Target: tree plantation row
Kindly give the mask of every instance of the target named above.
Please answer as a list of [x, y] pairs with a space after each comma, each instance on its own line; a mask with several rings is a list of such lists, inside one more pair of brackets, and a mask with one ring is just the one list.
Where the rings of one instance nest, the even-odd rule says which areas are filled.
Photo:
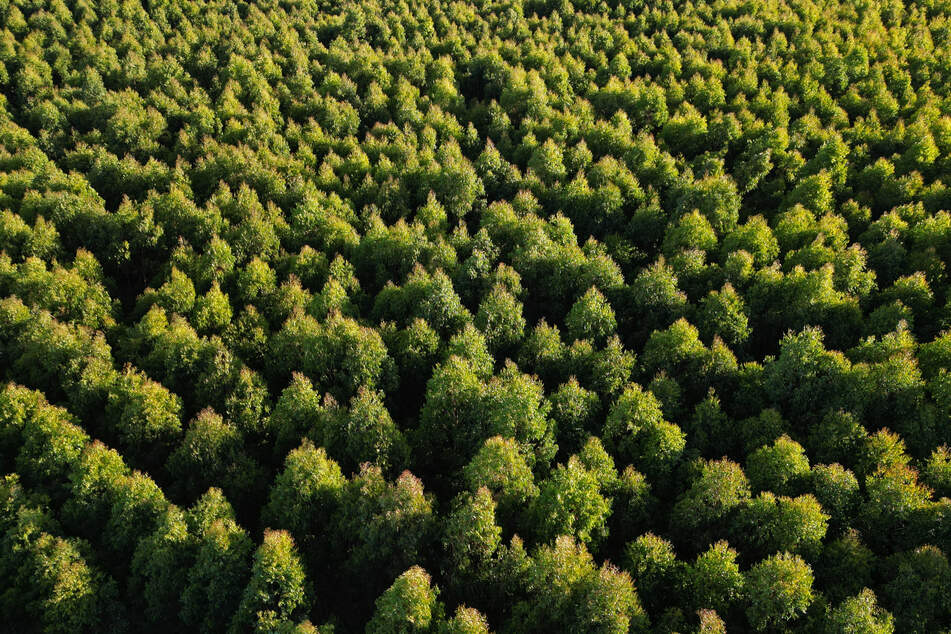
[[937, 632], [951, 629], [951, 5], [947, 0], [261, 0], [0, 0], [0, 610], [6, 630], [22, 632], [257, 632], [310, 633]]

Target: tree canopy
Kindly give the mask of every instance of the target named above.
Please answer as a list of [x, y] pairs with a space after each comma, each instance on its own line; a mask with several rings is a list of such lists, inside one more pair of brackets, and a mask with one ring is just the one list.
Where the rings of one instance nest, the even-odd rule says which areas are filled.
[[951, 31], [949, 0], [773, 0], [455, 0], [328, 2], [320, 0], [2, 0], [0, 4], [0, 609], [6, 630], [28, 632], [600, 632], [938, 632], [951, 630]]

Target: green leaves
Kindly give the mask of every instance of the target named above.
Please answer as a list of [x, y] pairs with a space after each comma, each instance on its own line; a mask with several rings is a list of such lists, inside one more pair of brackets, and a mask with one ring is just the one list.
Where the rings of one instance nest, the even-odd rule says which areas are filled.
[[233, 631], [244, 631], [249, 628], [257, 632], [271, 632], [293, 621], [296, 617], [307, 610], [307, 596], [305, 572], [297, 556], [293, 540], [286, 531], [268, 531], [264, 533], [263, 541], [255, 553], [250, 578], [231, 624]]
[[569, 336], [573, 339], [589, 339], [595, 342], [602, 342], [610, 335], [614, 333], [616, 326], [616, 320], [614, 312], [604, 295], [595, 287], [591, 288], [575, 302], [565, 319], [565, 323]]
[[523, 632], [730, 631], [947, 631], [951, 410], [951, 277], [951, 73], [946, 2], [673, 3], [615, 0], [279, 2], [67, 3], [14, 0], [0, 10], [0, 392], [0, 609], [15, 630], [350, 632], [354, 631]]
[[379, 632], [389, 634], [408, 634], [428, 631], [434, 620], [434, 611], [438, 616], [437, 591], [431, 587], [429, 575], [420, 567], [414, 566], [399, 576], [390, 588], [377, 599], [374, 615], [366, 627], [367, 632]]
[[658, 478], [668, 473], [676, 463], [685, 446], [685, 436], [679, 427], [665, 420], [658, 399], [649, 391], [644, 391], [638, 384], [632, 384], [625, 389], [609, 412], [603, 431], [605, 441], [619, 457], [630, 461], [634, 466], [653, 478]]
[[746, 593], [749, 598], [749, 606], [745, 611], [751, 626], [757, 630], [765, 630], [771, 627], [782, 627], [805, 612], [814, 599], [813, 585], [813, 575], [811, 569], [800, 557], [786, 553], [779, 553], [763, 560], [753, 566], [746, 574]]

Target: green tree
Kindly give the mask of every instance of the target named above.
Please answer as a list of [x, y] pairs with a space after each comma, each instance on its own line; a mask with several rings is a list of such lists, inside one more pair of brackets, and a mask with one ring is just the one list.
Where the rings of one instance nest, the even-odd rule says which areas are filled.
[[447, 623], [445, 627], [446, 634], [490, 634], [489, 626], [485, 616], [473, 608], [459, 606], [453, 616]]
[[561, 536], [551, 545], [541, 546], [533, 557], [526, 576], [529, 598], [515, 607], [511, 625], [536, 630], [554, 630], [568, 632], [637, 632], [646, 631], [649, 623], [647, 615], [641, 605], [629, 575], [607, 564], [598, 569], [584, 546], [576, 543], [571, 537]]
[[481, 448], [461, 472], [468, 489], [474, 493], [484, 486], [492, 493], [499, 510], [499, 515], [505, 522], [509, 522], [533, 499], [538, 495], [539, 490], [534, 481], [534, 476], [525, 458], [521, 453], [517, 444], [513, 439], [495, 436], [486, 440]]
[[631, 384], [620, 396], [609, 412], [603, 431], [605, 441], [618, 457], [628, 461], [652, 478], [661, 478], [671, 470], [678, 460], [686, 444], [685, 436], [678, 426], [665, 420], [659, 402], [652, 392], [643, 390], [638, 384]]
[[[564, 464], [558, 465], [551, 477], [540, 484], [538, 497], [534, 500], [529, 512], [533, 518], [533, 527], [542, 541], [548, 542], [559, 535], [572, 535], [582, 544], [598, 542], [607, 535], [607, 519], [610, 514], [612, 498], [604, 496], [603, 488], [605, 483], [602, 475], [585, 463], [582, 456], [574, 455]], [[610, 463], [609, 467], [615, 478], [613, 462], [605, 453], [604, 456]], [[588, 443], [596, 442], [600, 449], [600, 443], [593, 437]]]
[[753, 491], [771, 491], [778, 494], [792, 495], [803, 489], [810, 474], [810, 466], [803, 447], [785, 435], [775, 440], [773, 444], [761, 447], [749, 455], [745, 470], [750, 480]]
[[596, 287], [592, 287], [573, 304], [565, 319], [565, 323], [568, 334], [572, 339], [589, 339], [596, 342], [602, 342], [616, 330], [616, 320], [614, 312], [604, 295]]
[[301, 543], [306, 543], [307, 538], [322, 531], [340, 500], [346, 482], [338, 464], [328, 457], [324, 448], [315, 448], [311, 441], [305, 440], [301, 446], [288, 454], [284, 464], [284, 470], [278, 474], [270, 491], [269, 501], [263, 512], [263, 518], [271, 525], [288, 529]]
[[495, 524], [495, 514], [496, 504], [487, 488], [481, 487], [473, 494], [465, 492], [456, 499], [453, 510], [445, 521], [443, 544], [450, 562], [452, 574], [462, 588], [468, 587], [473, 581], [484, 577], [491, 562], [492, 557], [501, 544], [501, 528]]
[[769, 492], [764, 492], [749, 501], [739, 514], [737, 520], [740, 530], [752, 552], [763, 554], [780, 551], [801, 555], [810, 561], [814, 561], [821, 551], [822, 543], [827, 531], [829, 517], [813, 495], [808, 494], [794, 498], [781, 496], [777, 497]]
[[719, 614], [730, 614], [732, 610], [743, 598], [745, 579], [737, 564], [738, 552], [722, 540], [715, 543], [702, 553], [697, 558], [685, 571], [685, 584], [693, 605], [713, 609]]
[[875, 593], [868, 588], [864, 588], [859, 594], [846, 599], [830, 611], [826, 628], [830, 632], [866, 632], [870, 634], [890, 634], [895, 631], [894, 620], [891, 614], [877, 605]]
[[431, 585], [430, 576], [420, 566], [414, 566], [399, 576], [393, 583], [376, 601], [376, 607], [372, 618], [366, 627], [366, 632], [374, 632], [398, 634], [429, 631], [430, 627], [440, 619], [442, 607], [437, 600], [438, 590]]
[[194, 563], [188, 572], [186, 585], [181, 597], [181, 619], [187, 626], [206, 630], [222, 630], [226, 628], [238, 607], [249, 576], [254, 546], [247, 534], [230, 517], [213, 521], [200, 537]]
[[667, 540], [652, 533], [645, 533], [626, 545], [624, 551], [625, 567], [637, 581], [637, 590], [648, 609], [659, 610], [664, 606], [674, 604], [673, 597], [677, 596], [683, 581], [684, 563], [678, 560], [672, 544]]
[[201, 411], [190, 424], [181, 445], [170, 455], [166, 465], [167, 470], [175, 479], [175, 489], [182, 491], [189, 499], [195, 497], [212, 485], [220, 486], [233, 500], [241, 496], [254, 496], [262, 477], [260, 465], [248, 455], [242, 435], [236, 428], [210, 409]]
[[567, 382], [560, 385], [555, 392], [547, 397], [551, 405], [551, 416], [559, 446], [563, 450], [569, 451], [578, 449], [582, 444], [596, 429], [602, 409], [601, 401], [596, 392], [583, 388], [575, 377], [571, 377]]
[[509, 291], [500, 285], [496, 285], [484, 298], [474, 319], [474, 324], [484, 333], [489, 347], [494, 351], [510, 349], [521, 341], [524, 332], [525, 320], [522, 314], [522, 305]]
[[307, 585], [305, 573], [297, 554], [293, 539], [286, 531], [266, 530], [263, 541], [255, 553], [248, 583], [244, 590], [240, 603], [231, 623], [231, 628], [236, 631], [244, 631], [250, 628], [255, 631], [273, 631], [303, 615], [307, 609]]
[[327, 424], [320, 435], [331, 454], [336, 457], [345, 470], [351, 472], [357, 470], [361, 463], [370, 462], [379, 466], [387, 472], [395, 470], [405, 463], [408, 453], [408, 446], [402, 434], [392, 419], [379, 393], [360, 387], [350, 402], [349, 411], [339, 416], [327, 416]]
[[886, 579], [882, 589], [882, 597], [885, 605], [890, 607], [895, 617], [896, 630], [927, 631], [947, 617], [948, 606], [944, 600], [947, 591], [949, 576], [949, 567], [947, 556], [938, 547], [926, 545], [907, 552], [895, 554], [886, 561], [887, 566]]
[[711, 291], [700, 303], [698, 321], [704, 340], [711, 341], [715, 336], [719, 336], [728, 344], [732, 346], [742, 345], [749, 337], [751, 330], [748, 319], [746, 306], [742, 298], [728, 282], [718, 291]]
[[687, 535], [693, 535], [698, 542], [696, 531], [707, 531], [725, 522], [733, 512], [750, 499], [750, 488], [748, 480], [740, 466], [726, 459], [716, 461], [699, 461], [695, 467], [697, 473], [689, 488], [680, 497], [674, 505], [671, 515], [672, 528]]
[[786, 553], [777, 553], [755, 564], [746, 574], [745, 585], [748, 602], [746, 614], [750, 624], [755, 630], [763, 630], [773, 627], [781, 627], [803, 614], [814, 600], [812, 569], [800, 557]]

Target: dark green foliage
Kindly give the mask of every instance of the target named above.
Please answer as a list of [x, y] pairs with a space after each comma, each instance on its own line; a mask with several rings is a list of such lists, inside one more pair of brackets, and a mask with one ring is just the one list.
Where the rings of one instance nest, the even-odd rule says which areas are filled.
[[517, 345], [524, 335], [525, 321], [522, 315], [522, 304], [507, 290], [503, 286], [496, 285], [485, 297], [481, 303], [474, 320], [475, 325], [485, 334], [487, 342], [492, 350], [505, 350]]
[[226, 628], [239, 606], [243, 589], [248, 581], [250, 570], [250, 561], [254, 548], [253, 543], [244, 530], [237, 526], [232, 518], [223, 518], [211, 522], [199, 536], [194, 563], [188, 571], [186, 584], [180, 599], [182, 621], [188, 626], [205, 630], [220, 630]]
[[351, 400], [349, 410], [329, 413], [322, 429], [315, 434], [343, 467], [345, 471], [354, 472], [366, 461], [375, 464], [387, 471], [397, 470], [406, 463], [408, 449], [405, 439], [394, 423], [379, 394], [361, 387]]
[[814, 496], [808, 494], [794, 498], [775, 496], [770, 492], [764, 492], [748, 502], [738, 513], [736, 534], [746, 543], [749, 552], [760, 555], [780, 551], [800, 555], [813, 562], [820, 552], [822, 543], [827, 531], [829, 517]]
[[474, 492], [486, 486], [499, 506], [499, 515], [509, 521], [518, 515], [524, 506], [538, 495], [539, 491], [534, 482], [533, 474], [515, 440], [496, 436], [488, 439], [462, 472], [465, 483], [470, 490]]
[[204, 410], [189, 425], [182, 443], [170, 456], [166, 468], [175, 481], [175, 488], [183, 492], [188, 499], [193, 499], [210, 486], [219, 485], [230, 498], [238, 500], [241, 496], [255, 494], [261, 468], [247, 453], [241, 433], [235, 426], [225, 421], [211, 410]]
[[926, 631], [947, 616], [948, 608], [945, 598], [951, 573], [946, 555], [938, 548], [930, 545], [919, 547], [912, 551], [894, 555], [887, 563], [887, 577], [882, 591], [883, 603], [895, 614], [896, 630]]
[[571, 535], [584, 544], [592, 542], [596, 543], [607, 536], [607, 519], [610, 514], [612, 499], [603, 494], [612, 487], [617, 476], [613, 462], [596, 438], [591, 438], [579, 454], [571, 456], [566, 464], [559, 464], [549, 478], [540, 483], [538, 496], [529, 510], [533, 528], [542, 542], [548, 542], [560, 535]]

